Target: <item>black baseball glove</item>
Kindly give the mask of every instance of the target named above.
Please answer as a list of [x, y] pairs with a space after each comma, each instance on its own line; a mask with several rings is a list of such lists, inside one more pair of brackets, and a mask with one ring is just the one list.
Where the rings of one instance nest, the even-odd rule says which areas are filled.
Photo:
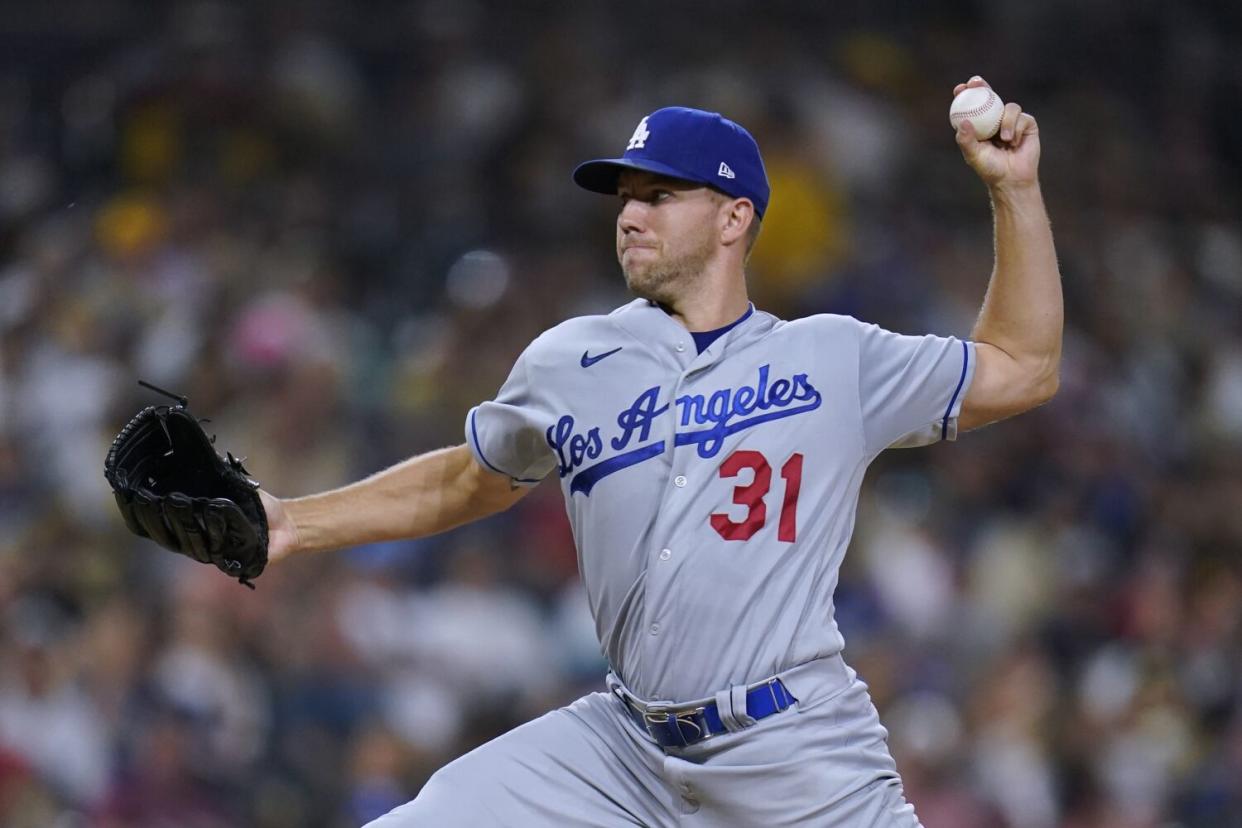
[[266, 513], [258, 494], [259, 484], [251, 478], [240, 460], [227, 453], [222, 459], [197, 418], [188, 413], [186, 400], [143, 382], [145, 386], [178, 400], [178, 405], [149, 406], [140, 411], [117, 435], [106, 457], [104, 470], [127, 528], [139, 536], [152, 539], [164, 547], [204, 563], [211, 563], [253, 590], [253, 580], [263, 572], [268, 559], [268, 529]]

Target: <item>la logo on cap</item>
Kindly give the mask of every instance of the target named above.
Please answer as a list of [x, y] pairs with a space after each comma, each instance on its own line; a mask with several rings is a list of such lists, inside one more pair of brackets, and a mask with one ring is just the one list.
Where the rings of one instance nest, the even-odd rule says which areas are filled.
[[650, 136], [650, 132], [647, 128], [648, 117], [643, 117], [636, 128], [627, 145], [626, 150], [645, 148], [645, 142]]

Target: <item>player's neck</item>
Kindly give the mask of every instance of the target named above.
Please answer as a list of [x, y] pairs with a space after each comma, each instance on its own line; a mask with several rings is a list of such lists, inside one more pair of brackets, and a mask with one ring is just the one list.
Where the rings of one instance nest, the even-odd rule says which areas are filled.
[[672, 317], [692, 332], [706, 332], [725, 326], [739, 319], [749, 309], [749, 300], [746, 290], [744, 277], [738, 277], [719, 285], [701, 284], [694, 290], [672, 302], [663, 302], [659, 305]]

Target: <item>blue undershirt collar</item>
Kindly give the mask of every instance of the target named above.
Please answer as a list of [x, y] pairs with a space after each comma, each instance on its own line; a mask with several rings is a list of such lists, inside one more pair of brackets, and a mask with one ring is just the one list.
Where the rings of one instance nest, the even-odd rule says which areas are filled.
[[753, 313], [754, 308], [753, 304], [749, 304], [746, 312], [736, 320], [722, 327], [710, 331], [702, 332], [690, 332], [693, 338], [699, 355], [715, 341], [736, 326], [747, 319]]

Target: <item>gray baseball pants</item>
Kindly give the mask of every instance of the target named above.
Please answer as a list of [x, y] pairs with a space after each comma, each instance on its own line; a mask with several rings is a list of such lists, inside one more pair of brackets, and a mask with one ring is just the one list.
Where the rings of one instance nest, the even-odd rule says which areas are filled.
[[809, 826], [816, 828], [920, 828], [912, 806], [907, 803], [881, 725], [864, 683], [835, 656], [831, 670], [815, 670], [815, 681], [783, 679], [799, 703], [741, 730], [716, 736], [687, 748], [662, 750], [631, 719], [621, 701], [611, 693], [593, 693], [515, 729], [457, 759], [434, 774], [415, 799], [368, 824], [367, 828], [458, 828], [567, 826], [674, 828]]

